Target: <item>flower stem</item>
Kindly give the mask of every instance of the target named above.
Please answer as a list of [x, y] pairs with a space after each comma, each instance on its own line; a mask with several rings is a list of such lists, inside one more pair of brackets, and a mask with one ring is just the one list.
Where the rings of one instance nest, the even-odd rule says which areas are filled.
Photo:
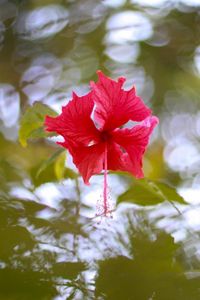
[[108, 201], [107, 197], [108, 195], [107, 188], [108, 190], [107, 177], [108, 172], [107, 167], [107, 143], [105, 147], [104, 158], [104, 182], [103, 197], [103, 201], [104, 215], [106, 216], [108, 212]]

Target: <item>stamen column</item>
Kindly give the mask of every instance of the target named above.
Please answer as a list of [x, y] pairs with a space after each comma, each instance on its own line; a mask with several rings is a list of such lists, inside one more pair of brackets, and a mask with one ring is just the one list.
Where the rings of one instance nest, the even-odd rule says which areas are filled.
[[103, 201], [104, 215], [107, 216], [108, 210], [108, 190], [107, 177], [108, 173], [107, 166], [107, 143], [106, 143], [104, 155], [104, 180], [103, 197]]

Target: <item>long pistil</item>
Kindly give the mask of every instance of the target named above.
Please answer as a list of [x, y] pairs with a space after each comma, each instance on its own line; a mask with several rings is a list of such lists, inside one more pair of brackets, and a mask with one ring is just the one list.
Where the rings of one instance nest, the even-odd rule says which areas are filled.
[[104, 181], [103, 196], [103, 200], [104, 216], [107, 216], [108, 210], [108, 190], [107, 177], [108, 173], [107, 166], [107, 143], [105, 147], [104, 158]]

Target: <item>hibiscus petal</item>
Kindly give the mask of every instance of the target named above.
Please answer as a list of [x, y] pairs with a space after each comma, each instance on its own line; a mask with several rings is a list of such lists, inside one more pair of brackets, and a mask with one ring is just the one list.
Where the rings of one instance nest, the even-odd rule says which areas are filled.
[[105, 143], [99, 143], [95, 145], [87, 147], [81, 146], [77, 146], [77, 144], [70, 143], [65, 141], [65, 142], [59, 144], [68, 149], [73, 158], [73, 161], [79, 171], [79, 172], [83, 178], [85, 184], [89, 184], [89, 180], [92, 175], [99, 174], [103, 169], [105, 153]]
[[98, 83], [91, 82], [91, 86], [94, 92], [93, 97], [96, 107], [94, 115], [95, 119], [99, 125], [103, 130], [111, 130], [121, 126], [130, 120], [137, 121], [142, 121], [151, 114], [151, 111], [136, 94], [134, 87], [128, 91], [125, 91], [121, 88], [126, 78], [120, 77], [117, 82], [107, 77], [100, 71], [97, 71], [99, 79]]
[[117, 144], [114, 142], [110, 142], [108, 145], [107, 151], [108, 163], [108, 169], [110, 170], [117, 171], [121, 171], [132, 172], [132, 163], [128, 154], [123, 152], [121, 147]]
[[90, 117], [94, 106], [94, 103], [92, 99], [92, 94], [90, 91], [87, 95], [80, 97], [73, 93], [73, 98], [67, 105], [62, 108], [62, 113], [58, 116], [54, 118], [49, 116], [46, 117], [45, 122], [46, 130], [56, 132], [61, 135], [67, 140], [70, 140], [78, 144], [86, 146], [90, 143], [94, 144], [99, 141], [99, 131], [98, 131]]
[[127, 171], [132, 173], [135, 177], [139, 178], [143, 178], [142, 163], [142, 158], [148, 144], [151, 133], [154, 128], [158, 123], [158, 118], [153, 116], [147, 118], [139, 125], [137, 125], [131, 129], [126, 128], [122, 129], [117, 129], [114, 131], [112, 133], [113, 140], [123, 148], [126, 152], [123, 157], [124, 165], [128, 167]]

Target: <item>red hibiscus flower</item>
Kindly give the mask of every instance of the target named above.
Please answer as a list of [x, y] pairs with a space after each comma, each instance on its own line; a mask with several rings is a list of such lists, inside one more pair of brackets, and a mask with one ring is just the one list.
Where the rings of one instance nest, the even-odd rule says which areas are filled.
[[[142, 163], [142, 158], [149, 141], [149, 138], [158, 121], [157, 117], [151, 115], [151, 111], [136, 94], [134, 87], [127, 91], [123, 90], [122, 86], [126, 78], [120, 77], [117, 82], [107, 77], [101, 71], [97, 71], [99, 79], [97, 83], [91, 82], [91, 90], [87, 95], [80, 97], [73, 93], [72, 99], [67, 105], [62, 108], [62, 113], [55, 118], [47, 116], [45, 122], [46, 130], [58, 133], [64, 138], [64, 142], [58, 143], [70, 151], [73, 161], [83, 178], [85, 184], [89, 184], [89, 180], [92, 175], [98, 174], [104, 169], [104, 214], [106, 215], [108, 211], [107, 200], [107, 170], [117, 170], [130, 172], [137, 178], [143, 178]], [[119, 128], [130, 120], [135, 121], [142, 122], [132, 128]]]

